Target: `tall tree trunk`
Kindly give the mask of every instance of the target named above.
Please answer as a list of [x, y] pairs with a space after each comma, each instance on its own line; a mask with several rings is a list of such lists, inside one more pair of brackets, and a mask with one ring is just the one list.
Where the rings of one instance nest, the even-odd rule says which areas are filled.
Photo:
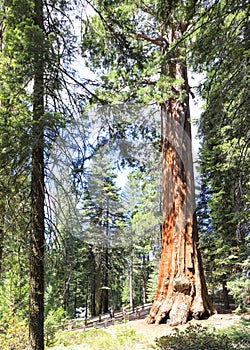
[[88, 279], [90, 286], [90, 312], [92, 316], [95, 316], [96, 314], [96, 281], [95, 283], [96, 275], [96, 265], [95, 256], [93, 252], [90, 247], [90, 251], [89, 260], [88, 258], [90, 268], [91, 268], [89, 272]]
[[92, 316], [96, 316], [96, 302], [95, 304], [96, 294], [95, 283], [94, 279], [92, 279], [91, 288], [91, 308], [90, 306], [91, 314]]
[[[44, 124], [43, 120], [44, 110], [44, 88], [43, 75], [44, 69], [43, 56], [44, 52], [38, 52], [34, 55], [36, 56], [34, 77], [33, 98], [33, 137], [31, 183], [31, 203], [32, 207], [31, 212], [30, 254], [30, 294], [29, 317], [29, 332], [30, 346], [32, 350], [44, 350], [44, 253], [45, 249], [44, 200]], [[43, 31], [43, 7], [42, 0], [35, 0], [35, 6], [34, 10], [35, 14], [35, 24]], [[39, 48], [43, 46], [40, 42]]]
[[146, 261], [146, 256], [143, 252], [142, 263], [142, 303], [143, 305], [146, 304], [146, 293], [148, 277], [148, 258]]
[[[4, 229], [5, 223], [5, 201], [4, 190], [3, 192], [1, 187], [0, 211], [0, 274], [1, 276], [2, 268], [2, 263], [4, 246], [5, 227]], [[0, 52], [2, 52], [4, 47], [3, 38], [4, 33], [5, 29], [5, 22], [2, 20], [0, 24]], [[4, 117], [4, 123], [7, 127], [7, 119], [8, 118]], [[4, 104], [0, 99], [0, 106], [4, 106]]]
[[103, 286], [102, 293], [102, 311], [103, 313], [107, 313], [109, 309], [109, 257], [109, 216], [110, 218], [109, 198], [107, 198], [106, 201], [107, 208], [106, 209], [106, 215], [105, 213], [106, 218], [103, 225], [104, 225], [104, 229], [106, 238], [106, 247], [104, 244], [103, 251], [103, 269], [102, 274], [103, 272], [102, 281], [102, 288]]
[[102, 311], [103, 313], [107, 313], [109, 309], [109, 268], [109, 256], [108, 247], [104, 247], [104, 258], [105, 264], [103, 267], [103, 287], [104, 287], [102, 291]]
[[97, 251], [95, 258], [96, 269], [95, 272], [95, 307], [96, 311], [98, 314], [99, 316], [102, 312], [102, 291], [101, 287], [102, 273], [102, 263], [101, 259], [102, 259], [100, 250]]
[[230, 308], [229, 294], [228, 291], [226, 284], [226, 280], [224, 279], [222, 282], [223, 295], [223, 299], [224, 309], [229, 310]]
[[[180, 61], [181, 51], [176, 49], [166, 56], [166, 62], [161, 74], [174, 79], [183, 79], [182, 87], [173, 84], [171, 97], [166, 100], [161, 106], [162, 138], [162, 170], [163, 204], [162, 249], [157, 292], [147, 320], [150, 323], [166, 322], [168, 318], [171, 325], [185, 324], [190, 316], [198, 318], [215, 311], [209, 300], [203, 272], [201, 257], [197, 247], [197, 226], [195, 213], [194, 182], [191, 139], [190, 113], [189, 108], [187, 70], [185, 62]], [[181, 23], [168, 31], [167, 38], [169, 45], [181, 37], [185, 28]]]
[[1, 277], [2, 269], [2, 262], [3, 256], [4, 244], [5, 228], [4, 230], [5, 217], [4, 219], [5, 215], [4, 205], [1, 204], [0, 207], [0, 275]]
[[133, 310], [133, 277], [134, 259], [134, 252], [133, 245], [131, 245], [130, 252], [130, 256], [129, 273], [129, 299], [130, 309]]

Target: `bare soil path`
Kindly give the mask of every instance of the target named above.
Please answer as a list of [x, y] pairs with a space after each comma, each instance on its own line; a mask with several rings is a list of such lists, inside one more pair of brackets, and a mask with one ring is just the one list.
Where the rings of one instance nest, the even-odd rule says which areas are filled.
[[[178, 327], [173, 327], [167, 324], [153, 325], [155, 324], [147, 324], [145, 317], [140, 319], [132, 320], [126, 323], [128, 327], [134, 329], [137, 333], [142, 335], [144, 339], [150, 343], [153, 343], [155, 339], [172, 333], [175, 328], [177, 328], [180, 330], [185, 330], [190, 324], [193, 325], [198, 324], [205, 327], [210, 326], [216, 329], [221, 329], [225, 328], [230, 327], [237, 324], [243, 316], [246, 319], [250, 320], [250, 313], [242, 315], [236, 315], [232, 313], [220, 313], [213, 315], [207, 319], [201, 320], [196, 320], [194, 319], [183, 325], [177, 326]], [[108, 327], [108, 332], [112, 333], [115, 329], [112, 330], [113, 326]], [[248, 326], [248, 330], [250, 333], [250, 326]]]
[[[194, 325], [199, 324], [205, 327], [209, 325], [216, 329], [220, 329], [232, 326], [237, 324], [240, 320], [242, 316], [237, 315], [228, 313], [229, 314], [216, 314], [204, 320], [196, 320], [194, 319], [183, 325], [175, 327], [171, 327], [171, 326], [167, 324], [154, 325], [154, 324], [150, 325], [146, 324], [146, 319], [141, 319], [128, 322], [130, 326], [135, 329], [138, 334], [142, 334], [145, 337], [150, 341], [152, 341], [156, 338], [172, 333], [174, 328], [177, 328], [181, 330], [185, 330], [190, 324]], [[245, 315], [243, 316], [249, 319], [250, 315]]]

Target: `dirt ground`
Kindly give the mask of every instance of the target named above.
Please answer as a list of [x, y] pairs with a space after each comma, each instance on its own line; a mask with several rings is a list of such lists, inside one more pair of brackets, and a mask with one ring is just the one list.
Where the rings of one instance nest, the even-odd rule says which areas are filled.
[[[210, 325], [216, 329], [226, 328], [236, 324], [243, 317], [250, 320], [250, 313], [239, 316], [232, 313], [219, 313], [212, 316], [207, 319], [201, 320], [190, 320], [187, 324], [178, 326], [176, 328], [183, 330], [187, 328], [190, 324], [194, 325], [195, 324], [199, 324], [203, 326], [207, 326]], [[155, 338], [163, 336], [172, 333], [174, 328], [167, 324], [153, 325], [148, 325], [145, 318], [143, 319], [135, 320], [128, 322], [128, 326], [136, 330], [137, 333], [142, 335], [150, 342], [154, 341]], [[249, 330], [250, 333], [250, 327]]]

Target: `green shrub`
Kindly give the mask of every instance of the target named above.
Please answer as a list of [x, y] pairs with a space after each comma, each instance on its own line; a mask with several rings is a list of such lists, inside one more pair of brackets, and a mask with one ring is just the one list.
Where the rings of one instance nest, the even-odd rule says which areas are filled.
[[247, 274], [245, 270], [243, 270], [243, 272], [235, 274], [235, 275], [230, 278], [230, 279], [227, 283], [227, 288], [229, 289], [229, 293], [233, 296], [236, 306], [236, 308], [235, 312], [237, 313], [241, 313], [247, 311], [247, 304], [246, 299], [250, 297], [250, 279], [247, 275]]
[[0, 349], [3, 350], [27, 350], [28, 346], [28, 329], [27, 322], [25, 321], [19, 321], [15, 315], [11, 315], [11, 316], [1, 320], [0, 329]]
[[56, 332], [57, 330], [55, 326], [59, 325], [66, 322], [67, 318], [67, 314], [65, 310], [61, 307], [60, 307], [56, 310], [51, 310], [45, 320], [44, 326], [45, 330], [45, 339], [46, 345], [52, 345], [54, 341]]
[[200, 325], [190, 325], [186, 330], [182, 331], [175, 328], [173, 334], [156, 339], [156, 344], [158, 349], [167, 350], [225, 350], [238, 349], [246, 350], [250, 348], [250, 335], [243, 331], [237, 332], [237, 329], [231, 329], [231, 331], [226, 330], [219, 332], [214, 329], [207, 327], [203, 327]]

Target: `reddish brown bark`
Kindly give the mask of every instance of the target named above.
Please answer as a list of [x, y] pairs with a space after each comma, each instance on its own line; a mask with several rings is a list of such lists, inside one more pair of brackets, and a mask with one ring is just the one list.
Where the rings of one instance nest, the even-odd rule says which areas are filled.
[[[163, 204], [162, 249], [157, 292], [147, 320], [150, 323], [158, 324], [168, 319], [171, 325], [185, 324], [190, 317], [200, 318], [204, 315], [214, 314], [215, 310], [209, 300], [202, 265], [201, 257], [197, 247], [197, 241], [198, 237], [195, 210], [193, 165], [192, 156], [191, 135], [190, 116], [188, 94], [187, 69], [185, 63], [179, 60], [180, 53], [176, 50], [167, 61], [163, 74], [176, 79], [183, 79], [183, 86], [173, 86], [171, 98], [167, 99], [161, 106], [162, 136], [162, 170]], [[181, 26], [179, 28], [170, 30], [168, 34], [168, 40], [170, 44], [182, 35]], [[183, 91], [186, 97], [183, 98]]]

